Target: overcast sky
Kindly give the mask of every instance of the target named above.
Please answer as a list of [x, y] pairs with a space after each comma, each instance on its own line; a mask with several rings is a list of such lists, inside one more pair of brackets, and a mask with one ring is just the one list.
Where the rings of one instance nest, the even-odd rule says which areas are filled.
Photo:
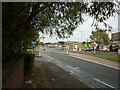
[[[77, 42], [86, 41], [88, 39], [91, 34], [92, 30], [95, 31], [95, 28], [91, 26], [92, 24], [93, 18], [89, 17], [90, 18], [86, 17], [85, 18], [86, 21], [81, 25], [77, 28], [75, 30], [73, 33], [73, 36], [69, 37], [71, 38], [65, 39], [56, 39], [56, 36], [50, 37], [46, 35], [45, 34], [45, 38], [40, 40], [40, 41], [45, 42], [51, 42], [66, 41], [79, 41]], [[110, 17], [107, 21], [106, 19], [106, 23], [107, 23], [114, 28], [112, 28], [112, 33], [118, 32], [118, 16], [114, 16], [116, 17]], [[104, 25], [103, 24], [99, 24], [100, 26], [100, 28], [104, 28]]]

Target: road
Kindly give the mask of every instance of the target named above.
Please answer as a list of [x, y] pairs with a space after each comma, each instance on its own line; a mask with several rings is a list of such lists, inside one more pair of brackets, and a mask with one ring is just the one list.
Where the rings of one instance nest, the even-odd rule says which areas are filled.
[[113, 88], [117, 90], [119, 85], [118, 80], [118, 72], [120, 72], [120, 70], [112, 68], [99, 64], [88, 61], [81, 59], [73, 57], [67, 54], [61, 53], [61, 51], [57, 51], [54, 49], [47, 49], [46, 51], [38, 50], [43, 52], [41, 53], [46, 56], [48, 58], [50, 58], [50, 62], [53, 62], [54, 63], [63, 69], [68, 72], [72, 75], [76, 76], [78, 79], [83, 81], [90, 86], [94, 88]]

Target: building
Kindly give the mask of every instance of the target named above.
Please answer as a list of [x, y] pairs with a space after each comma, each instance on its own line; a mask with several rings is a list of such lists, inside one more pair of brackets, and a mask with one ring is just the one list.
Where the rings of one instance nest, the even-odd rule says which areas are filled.
[[117, 44], [120, 45], [120, 32], [116, 32], [118, 33], [113, 33], [112, 35], [112, 39], [111, 39], [113, 44]]
[[69, 41], [65, 42], [65, 45], [68, 50], [77, 51], [81, 51], [81, 50], [83, 47], [81, 42], [73, 41]]
[[112, 44], [111, 43], [111, 45], [106, 45], [105, 44], [101, 50], [103, 50], [111, 51], [111, 50], [110, 50], [110, 46], [112, 45], [112, 48], [113, 49], [115, 50], [112, 50], [113, 51], [118, 51], [118, 49], [120, 45], [120, 32], [114, 33], [108, 32], [110, 33], [107, 33], [109, 38], [110, 38]]

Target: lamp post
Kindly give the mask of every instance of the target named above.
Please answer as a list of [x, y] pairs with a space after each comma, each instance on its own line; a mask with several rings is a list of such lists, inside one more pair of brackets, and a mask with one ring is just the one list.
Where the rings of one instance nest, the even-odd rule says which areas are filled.
[[96, 54], [96, 43], [94, 41], [93, 46], [93, 53]]
[[82, 30], [81, 32], [81, 43], [82, 41]]

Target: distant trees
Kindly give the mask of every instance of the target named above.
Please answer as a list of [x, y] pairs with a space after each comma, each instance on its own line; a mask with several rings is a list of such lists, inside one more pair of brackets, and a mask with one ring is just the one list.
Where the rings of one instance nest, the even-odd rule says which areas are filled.
[[60, 38], [66, 38], [73, 34], [74, 29], [75, 29], [79, 24], [84, 22], [84, 20], [83, 15], [86, 14], [95, 18], [98, 22], [102, 22], [114, 14], [117, 10], [116, 4], [112, 2], [91, 2], [90, 4], [86, 2], [12, 2], [6, 3], [8, 2], [3, 2], [2, 5], [2, 38], [3, 54], [3, 59], [7, 59], [17, 54], [15, 53], [18, 52], [26, 52], [27, 48], [32, 44], [29, 44], [33, 41], [36, 41], [39, 36], [38, 32], [46, 33], [49, 35], [56, 35]]
[[60, 41], [57, 43], [63, 46], [65, 42], [64, 41]]
[[108, 36], [108, 35], [105, 30], [99, 29], [97, 29], [97, 31], [92, 32], [92, 35], [90, 35], [90, 39], [96, 42], [99, 46], [101, 44], [104, 45], [109, 45], [110, 44], [110, 40]]
[[50, 42], [46, 42], [48, 43], [43, 43], [48, 46], [49, 45], [53, 43]]

